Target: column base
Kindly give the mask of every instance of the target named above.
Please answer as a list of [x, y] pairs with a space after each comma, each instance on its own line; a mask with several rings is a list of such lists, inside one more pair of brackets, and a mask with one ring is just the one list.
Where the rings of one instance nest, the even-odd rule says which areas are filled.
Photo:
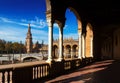
[[83, 56], [81, 57], [84, 59], [87, 57]]
[[93, 59], [93, 55], [89, 55], [92, 57]]
[[78, 59], [82, 59], [82, 57], [78, 57]]
[[51, 63], [55, 61], [52, 59], [47, 59], [46, 61], [47, 63]]
[[59, 58], [58, 57], [57, 61], [61, 62], [65, 60], [63, 58]]

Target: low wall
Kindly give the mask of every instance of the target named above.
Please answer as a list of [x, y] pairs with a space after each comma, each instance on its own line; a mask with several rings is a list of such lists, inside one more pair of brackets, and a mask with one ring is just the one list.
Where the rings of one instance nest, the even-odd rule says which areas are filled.
[[44, 62], [46, 61], [41, 61], [29, 62], [16, 64], [2, 65], [0, 67], [0, 83], [33, 83], [38, 80], [42, 80], [40, 79], [45, 78], [53, 77], [66, 73], [68, 71], [73, 70], [80, 67], [84, 66], [92, 62], [94, 60], [91, 58], [87, 58], [85, 59], [81, 59], [83, 60], [77, 59], [68, 59], [61, 62], [53, 61], [55, 62], [50, 63]]

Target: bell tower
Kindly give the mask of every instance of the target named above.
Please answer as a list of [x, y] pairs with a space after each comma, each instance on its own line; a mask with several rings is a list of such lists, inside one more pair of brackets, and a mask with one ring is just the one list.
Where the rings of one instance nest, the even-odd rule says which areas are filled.
[[30, 24], [28, 24], [28, 30], [26, 40], [26, 49], [27, 53], [32, 53], [32, 46], [33, 48], [32, 37]]

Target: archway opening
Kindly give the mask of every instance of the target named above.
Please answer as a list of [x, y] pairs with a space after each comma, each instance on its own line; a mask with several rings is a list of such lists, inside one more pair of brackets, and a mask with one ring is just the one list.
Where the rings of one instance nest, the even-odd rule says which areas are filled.
[[72, 50], [73, 48], [73, 57], [76, 58], [78, 57], [78, 49], [77, 45], [73, 45]]
[[70, 10], [70, 8], [68, 8], [65, 13], [66, 21], [63, 34], [64, 34], [64, 38], [67, 39], [71, 38], [76, 39], [78, 39], [78, 33], [77, 35], [78, 31], [78, 26], [77, 19], [73, 11]]
[[81, 57], [81, 49], [82, 51], [81, 46], [81, 39], [82, 29], [82, 25], [80, 17], [78, 13], [74, 8], [70, 7], [67, 8], [69, 9], [67, 9], [65, 14], [66, 18], [66, 25], [65, 23], [66, 27], [65, 26], [64, 31], [63, 35], [64, 33], [64, 38], [67, 38], [72, 37], [75, 41], [75, 39], [79, 41], [77, 42], [78, 44], [78, 49], [79, 47], [78, 52], [78, 56]]
[[65, 54], [65, 58], [70, 58], [71, 56], [71, 46], [70, 45], [66, 45], [65, 51], [66, 50]]
[[59, 27], [57, 23], [54, 23], [53, 26], [53, 42], [59, 39]]
[[58, 58], [58, 46], [56, 45], [53, 46], [54, 57], [52, 58]]

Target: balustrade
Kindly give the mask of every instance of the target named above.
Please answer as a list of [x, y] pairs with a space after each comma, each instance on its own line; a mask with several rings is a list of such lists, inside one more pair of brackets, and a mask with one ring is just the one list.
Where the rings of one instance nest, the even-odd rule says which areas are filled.
[[[31, 83], [31, 82], [33, 83], [34, 81], [42, 79], [42, 78], [51, 76], [59, 74], [58, 75], [62, 74], [60, 73], [65, 73], [67, 71], [72, 70], [81, 66], [82, 62], [80, 59], [69, 59], [65, 60], [61, 62], [57, 61], [52, 63], [48, 63], [44, 61], [40, 61], [30, 62], [15, 64], [3, 65], [0, 66], [0, 83]], [[86, 64], [89, 63], [91, 63], [91, 60], [93, 59], [89, 58], [87, 59], [86, 60]]]

